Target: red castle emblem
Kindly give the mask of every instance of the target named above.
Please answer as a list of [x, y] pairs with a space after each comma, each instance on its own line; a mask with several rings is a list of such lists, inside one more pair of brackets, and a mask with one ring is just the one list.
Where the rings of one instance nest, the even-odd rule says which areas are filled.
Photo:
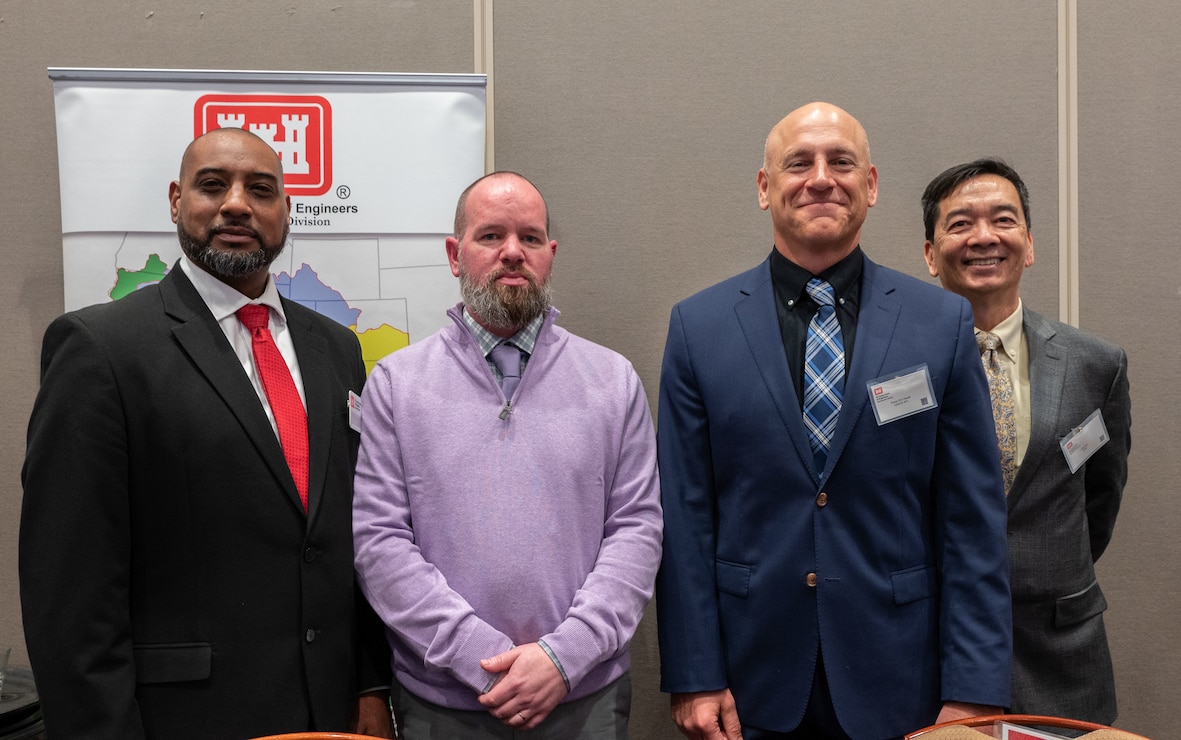
[[214, 129], [225, 127], [243, 128], [257, 135], [273, 147], [279, 156], [284, 170], [284, 185], [289, 195], [309, 196], [322, 195], [331, 188], [331, 107], [324, 97], [309, 95], [236, 95], [213, 94], [200, 97], [194, 105], [194, 136], [198, 137]]

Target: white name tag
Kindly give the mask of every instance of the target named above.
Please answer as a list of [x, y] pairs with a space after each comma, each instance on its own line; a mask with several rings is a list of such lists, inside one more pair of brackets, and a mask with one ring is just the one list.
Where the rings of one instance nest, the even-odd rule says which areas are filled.
[[885, 376], [871, 381], [867, 385], [871, 406], [879, 426], [911, 415], [932, 409], [937, 408], [927, 364], [923, 364], [889, 376]]
[[361, 432], [362, 400], [354, 391], [350, 390], [347, 397], [348, 417], [348, 422], [351, 429], [359, 433]]
[[1096, 409], [1081, 424], [1060, 440], [1060, 445], [1071, 473], [1075, 473], [1095, 452], [1108, 442], [1109, 436], [1100, 409]]

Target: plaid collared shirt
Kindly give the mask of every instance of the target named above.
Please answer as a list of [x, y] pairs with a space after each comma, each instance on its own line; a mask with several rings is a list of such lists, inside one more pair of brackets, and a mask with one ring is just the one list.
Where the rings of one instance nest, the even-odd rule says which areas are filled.
[[523, 374], [526, 364], [534, 349], [536, 341], [545, 318], [546, 312], [541, 313], [511, 337], [503, 338], [494, 334], [481, 325], [464, 308], [462, 315], [464, 322], [471, 330], [494, 376], [498, 383], [503, 379], [503, 375], [490, 356], [491, 350], [501, 343], [510, 343], [518, 348], [521, 352], [521, 373]]

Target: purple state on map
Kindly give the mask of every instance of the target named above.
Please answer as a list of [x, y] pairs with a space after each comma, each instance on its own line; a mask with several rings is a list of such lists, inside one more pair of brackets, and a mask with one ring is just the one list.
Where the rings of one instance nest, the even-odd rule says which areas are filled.
[[319, 312], [347, 327], [356, 326], [361, 310], [349, 307], [342, 294], [323, 283], [311, 267], [304, 262], [292, 277], [285, 271], [275, 276], [276, 288], [281, 295], [302, 305]]

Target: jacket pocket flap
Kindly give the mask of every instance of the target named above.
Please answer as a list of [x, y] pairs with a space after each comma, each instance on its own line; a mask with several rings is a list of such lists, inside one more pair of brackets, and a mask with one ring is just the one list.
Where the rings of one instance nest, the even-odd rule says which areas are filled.
[[1100, 614], [1107, 609], [1107, 603], [1099, 585], [1097, 581], [1093, 581], [1091, 585], [1077, 593], [1058, 598], [1055, 603], [1055, 613], [1054, 618], [1055, 626], [1062, 627], [1079, 623]]
[[891, 578], [895, 604], [900, 605], [931, 597], [937, 590], [935, 567], [930, 565], [922, 565], [892, 573]]
[[718, 589], [722, 592], [742, 597], [746, 597], [748, 593], [751, 570], [750, 566], [731, 563], [719, 560], [715, 562], [715, 575]]
[[138, 683], [145, 684], [205, 680], [210, 678], [212, 663], [212, 645], [208, 643], [168, 643], [166, 644], [145, 644], [133, 646], [134, 659]]

